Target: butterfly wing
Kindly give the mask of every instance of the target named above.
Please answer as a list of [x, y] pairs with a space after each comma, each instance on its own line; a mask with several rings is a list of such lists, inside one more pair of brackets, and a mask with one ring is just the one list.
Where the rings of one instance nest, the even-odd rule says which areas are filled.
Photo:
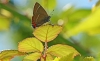
[[40, 4], [36, 2], [34, 7], [33, 14], [33, 15], [36, 14], [42, 14], [46, 16], [48, 16], [48, 15], [44, 9]]
[[35, 27], [41, 26], [43, 24], [48, 21], [49, 21], [50, 17], [49, 15], [48, 17], [48, 15], [44, 9], [40, 4], [36, 2], [34, 7], [32, 19], [32, 26]]

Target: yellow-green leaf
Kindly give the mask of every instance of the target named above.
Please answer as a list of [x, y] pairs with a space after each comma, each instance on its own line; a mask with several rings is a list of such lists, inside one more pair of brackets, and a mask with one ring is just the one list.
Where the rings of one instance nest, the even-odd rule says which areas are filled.
[[58, 61], [72, 61], [73, 59], [73, 53], [70, 53], [70, 54], [63, 57]]
[[85, 61], [94, 61], [96, 60], [92, 57], [86, 57], [82, 60]]
[[38, 53], [37, 52], [30, 54], [25, 57], [23, 61], [38, 61], [36, 60], [40, 59], [41, 55], [41, 53]]
[[[46, 61], [53, 61], [53, 57], [49, 54], [47, 54], [46, 59]], [[41, 57], [41, 61], [44, 61], [43, 57], [42, 59]]]
[[10, 26], [10, 22], [9, 19], [2, 16], [0, 16], [0, 30], [8, 30]]
[[57, 44], [58, 45], [54, 45], [48, 48], [47, 53], [48, 54], [50, 54], [54, 56], [61, 57], [68, 55], [71, 53], [74, 53], [73, 56], [79, 55], [79, 53], [72, 47], [67, 45]]
[[22, 52], [42, 52], [43, 50], [43, 45], [42, 44], [38, 39], [34, 38], [26, 38], [26, 39], [20, 42], [18, 46], [18, 50]]
[[11, 61], [12, 57], [6, 57], [8, 58], [1, 59], [1, 61]]
[[56, 57], [53, 61], [59, 61], [60, 59], [60, 57]]
[[[91, 12], [91, 16], [90, 14], [85, 20], [84, 18], [84, 21], [80, 23], [76, 26], [65, 33], [67, 37], [69, 36], [70, 37], [77, 34], [81, 32], [86, 32], [90, 34], [91, 32], [89, 31], [93, 31], [95, 29], [99, 30], [98, 31], [99, 34], [100, 32], [99, 28], [100, 30], [100, 17], [99, 19], [100, 15], [99, 12], [100, 14], [100, 7], [99, 9], [92, 13]], [[94, 32], [97, 34], [95, 31]]]
[[35, 31], [33, 33], [35, 37], [44, 42], [48, 42], [52, 40], [57, 37], [57, 35], [61, 32], [62, 28], [61, 26], [55, 25], [43, 25], [35, 29]]
[[21, 52], [20, 52], [16, 50], [4, 50], [6, 51], [2, 51], [0, 54], [0, 60], [3, 61], [7, 61], [11, 60], [14, 56], [18, 56], [26, 54]]
[[98, 1], [92, 8], [92, 12], [95, 12], [99, 7], [100, 9], [100, 0], [98, 0]]
[[53, 57], [49, 54], [47, 54], [46, 61], [52, 61], [53, 59]]

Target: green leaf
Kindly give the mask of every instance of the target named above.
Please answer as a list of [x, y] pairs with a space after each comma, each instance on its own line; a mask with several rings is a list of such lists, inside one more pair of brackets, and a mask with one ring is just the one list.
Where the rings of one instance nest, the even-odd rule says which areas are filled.
[[43, 25], [35, 29], [34, 33], [33, 31], [34, 36], [43, 42], [48, 42], [56, 38], [61, 31], [62, 29], [62, 27], [57, 25]]
[[25, 57], [23, 61], [38, 61], [36, 60], [40, 59], [41, 55], [41, 53], [38, 53], [37, 52], [30, 54]]
[[72, 47], [67, 45], [57, 44], [58, 45], [54, 45], [48, 48], [47, 53], [48, 54], [58, 57], [62, 57], [70, 54], [70, 53], [74, 53], [73, 56], [79, 55], [79, 53]]
[[3, 61], [9, 61], [15, 56], [25, 55], [25, 53], [20, 52], [16, 50], [4, 50], [6, 51], [2, 51], [0, 54], [0, 60]]
[[90, 10], [86, 9], [77, 9], [79, 10], [75, 10], [72, 14], [71, 12], [69, 16], [68, 15], [69, 20], [68, 21], [73, 23], [77, 21], [80, 21], [80, 19], [84, 19], [86, 17], [90, 14]]
[[72, 61], [73, 59], [73, 53], [70, 53], [70, 54], [63, 57], [58, 61]]
[[22, 52], [42, 52], [43, 50], [43, 45], [42, 44], [38, 39], [34, 38], [26, 38], [26, 39], [20, 42], [18, 46], [18, 50]]
[[96, 60], [92, 57], [86, 57], [82, 60], [85, 61], [94, 61]]

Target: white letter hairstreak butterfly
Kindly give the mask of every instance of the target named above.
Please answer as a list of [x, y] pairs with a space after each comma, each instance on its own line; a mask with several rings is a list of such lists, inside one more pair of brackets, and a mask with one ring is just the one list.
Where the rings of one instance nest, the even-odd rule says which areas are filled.
[[32, 19], [32, 24], [33, 28], [39, 27], [40, 26], [49, 21], [50, 17], [50, 15], [49, 17], [47, 13], [42, 6], [38, 3], [36, 2], [34, 7]]

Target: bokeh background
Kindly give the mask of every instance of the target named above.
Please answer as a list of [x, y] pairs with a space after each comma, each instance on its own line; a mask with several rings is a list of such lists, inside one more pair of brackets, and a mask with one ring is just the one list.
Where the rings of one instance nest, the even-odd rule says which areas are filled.
[[[49, 42], [49, 46], [59, 43], [63, 44], [67, 44], [73, 47], [78, 51], [80, 52], [83, 57], [88, 56], [92, 56], [96, 58], [96, 60], [99, 60], [100, 54], [100, 1], [98, 0], [0, 0], [0, 51], [4, 50], [13, 49], [13, 50], [18, 48], [18, 42], [19, 42], [26, 38], [30, 37], [34, 37], [34, 35], [32, 34], [34, 30], [31, 25], [31, 18], [33, 14], [33, 8], [35, 3], [38, 2], [40, 3], [51, 17], [50, 22], [51, 24], [55, 24], [62, 25], [63, 27], [63, 29], [59, 36], [53, 41]], [[12, 61], [21, 61], [22, 58], [18, 57], [12, 59]]]

